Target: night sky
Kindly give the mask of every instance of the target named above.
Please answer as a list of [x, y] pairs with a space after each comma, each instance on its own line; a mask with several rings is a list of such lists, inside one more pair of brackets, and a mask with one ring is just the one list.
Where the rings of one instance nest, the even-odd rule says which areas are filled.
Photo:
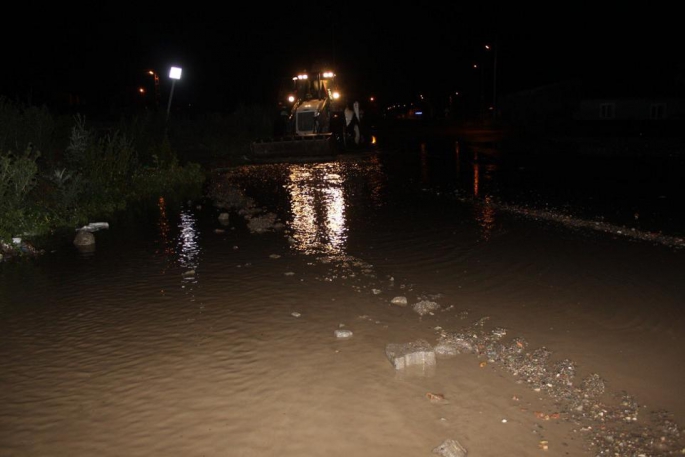
[[0, 85], [0, 95], [36, 104], [53, 101], [57, 94], [75, 94], [91, 103], [106, 103], [114, 97], [125, 98], [152, 81], [145, 71], [152, 68], [161, 75], [161, 98], [165, 104], [170, 90], [169, 67], [175, 65], [183, 67], [183, 78], [175, 85], [174, 102], [209, 110], [226, 110], [238, 103], [274, 103], [279, 88], [298, 71], [310, 67], [317, 61], [332, 64], [342, 81], [361, 96], [374, 95], [381, 104], [412, 100], [420, 94], [442, 98], [453, 92], [491, 91], [495, 54], [484, 49], [485, 43], [497, 46], [497, 92], [501, 95], [573, 78], [603, 77], [626, 87], [645, 77], [673, 80], [683, 74], [683, 40], [674, 10], [647, 12], [623, 6], [614, 10], [565, 9], [554, 4], [545, 9], [466, 7], [454, 2], [416, 2], [390, 8], [360, 3], [323, 1], [308, 3], [289, 2], [274, 9], [259, 3], [213, 10], [186, 3], [186, 11], [173, 11], [176, 6], [158, 6], [158, 12], [131, 12], [103, 7], [99, 11], [59, 12], [31, 22], [22, 17], [2, 28], [4, 62]]

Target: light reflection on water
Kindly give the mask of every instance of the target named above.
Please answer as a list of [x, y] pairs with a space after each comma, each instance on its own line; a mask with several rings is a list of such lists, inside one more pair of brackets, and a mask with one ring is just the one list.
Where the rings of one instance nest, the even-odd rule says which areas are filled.
[[199, 233], [196, 228], [197, 220], [193, 213], [189, 209], [184, 209], [179, 216], [179, 227], [180, 231], [177, 243], [179, 260], [179, 264], [189, 270], [195, 270], [199, 265], [199, 257], [201, 250], [199, 239]]
[[165, 258], [172, 259], [175, 255], [175, 249], [174, 249], [170, 226], [167, 213], [166, 202], [164, 198], [160, 197], [157, 204], [159, 212], [157, 227], [158, 229], [158, 238], [155, 242], [160, 246], [155, 253]]
[[[441, 360], [434, 381], [398, 382], [381, 349], [389, 342], [400, 342], [429, 334], [434, 324], [458, 331], [463, 310], [473, 321], [486, 314], [496, 322], [554, 347], [562, 357], [575, 350], [581, 364], [601, 367], [619, 387], [637, 370], [636, 388], [653, 382], [658, 404], [667, 405], [671, 390], [682, 416], [682, 401], [673, 387], [683, 371], [671, 362], [683, 353], [676, 310], [682, 303], [682, 261], [661, 251], [596, 242], [589, 253], [581, 241], [509, 234], [495, 247], [475, 240], [490, 240], [498, 217], [490, 203], [494, 197], [488, 185], [494, 169], [487, 163], [462, 163], [463, 185], [482, 198], [483, 204], [456, 214], [454, 206], [439, 207], [454, 218], [403, 202], [397, 213], [374, 211], [393, 197], [384, 192], [387, 177], [377, 156], [366, 162], [274, 166], [273, 181], [246, 176], [248, 182], [265, 184], [272, 197], [276, 188], [286, 203], [296, 253], [344, 256], [350, 249], [350, 237], [376, 223], [374, 250], [360, 255], [380, 272], [397, 276], [397, 285], [358, 274], [352, 295], [342, 279], [325, 285], [309, 280], [309, 269], [268, 259], [256, 240], [261, 236], [228, 232], [225, 236], [208, 236], [201, 213], [188, 207], [173, 215], [163, 199], [158, 202], [154, 254], [124, 241], [119, 254], [100, 248], [88, 272], [79, 261], [36, 271], [32, 285], [19, 293], [15, 282], [1, 278], [14, 314], [0, 322], [4, 339], [0, 351], [3, 360], [0, 425], [0, 443], [16, 455], [52, 455], [56, 456], [125, 455], [191, 455], [210, 454], [220, 448], [245, 453], [288, 456], [335, 453], [350, 455], [420, 455], [445, 437], [435, 429], [435, 405], [414, 402], [415, 395], [439, 387], [447, 388], [454, 401], [443, 409], [458, 418], [487, 408], [461, 431], [469, 437], [489, 426], [481, 417], [493, 418], [509, 401], [477, 384], [478, 371], [456, 375], [450, 362]], [[388, 308], [388, 300], [399, 293], [413, 300], [426, 291], [447, 294], [437, 301], [452, 311], [420, 318], [409, 308]], [[426, 169], [413, 168], [411, 173], [433, 179], [456, 170], [434, 160], [430, 147], [424, 147]], [[183, 306], [197, 281], [177, 273], [194, 271], [202, 265], [204, 274], [199, 306]], [[332, 331], [343, 322], [353, 329], [356, 337], [345, 342], [332, 339]], [[646, 368], [626, 369], [625, 353], [638, 355]], [[494, 448], [511, 449], [511, 436], [496, 435]], [[154, 289], [167, 286], [169, 292], [160, 297]], [[630, 262], [637, 257], [650, 268]], [[27, 275], [13, 276], [27, 284]], [[166, 262], [161, 276], [158, 265]], [[293, 278], [282, 273], [294, 270]]]
[[327, 163], [315, 166], [293, 165], [289, 168], [288, 182], [286, 186], [289, 194], [292, 216], [290, 224], [292, 230], [293, 248], [307, 254], [313, 254], [320, 253], [330, 255], [340, 255], [345, 253], [348, 227], [345, 213], [347, 205], [344, 188], [344, 169], [339, 163]]

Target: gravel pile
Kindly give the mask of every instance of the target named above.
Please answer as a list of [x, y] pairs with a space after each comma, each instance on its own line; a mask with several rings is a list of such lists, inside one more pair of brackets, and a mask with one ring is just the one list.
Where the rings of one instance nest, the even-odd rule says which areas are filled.
[[552, 352], [543, 347], [531, 350], [526, 340], [519, 337], [505, 340], [506, 330], [501, 328], [486, 330], [485, 324], [489, 318], [485, 317], [455, 333], [438, 328], [438, 341], [434, 349], [438, 356], [450, 356], [467, 353], [474, 354], [502, 367], [537, 392], [545, 394], [554, 401], [558, 408], [555, 419], [570, 421], [578, 426], [577, 430], [585, 436], [597, 456], [668, 456], [685, 455], [685, 443], [679, 427], [667, 411], [652, 412], [648, 417], [642, 417], [640, 406], [636, 399], [624, 391], [608, 395], [605, 382], [599, 374], [593, 373], [580, 380], [576, 379], [577, 365], [571, 360], [552, 361]]

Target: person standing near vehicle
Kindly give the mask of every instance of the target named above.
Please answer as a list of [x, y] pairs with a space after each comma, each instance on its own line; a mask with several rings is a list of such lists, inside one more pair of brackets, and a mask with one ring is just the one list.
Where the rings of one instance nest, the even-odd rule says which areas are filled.
[[354, 138], [354, 144], [359, 145], [361, 140], [360, 121], [361, 116], [360, 114], [359, 105], [358, 101], [354, 101], [351, 105], [348, 103], [344, 111], [346, 127], [346, 135], [350, 136]]

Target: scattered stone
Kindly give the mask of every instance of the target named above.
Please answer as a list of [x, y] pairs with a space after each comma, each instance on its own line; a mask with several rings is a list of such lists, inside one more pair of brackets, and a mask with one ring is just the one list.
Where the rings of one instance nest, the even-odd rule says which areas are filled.
[[285, 272], [284, 275], [287, 276], [292, 276], [296, 273], [292, 272]]
[[293, 312], [290, 314], [294, 317], [298, 318], [302, 315], [298, 312]]
[[229, 223], [229, 213], [227, 212], [221, 212], [218, 218], [219, 222], [223, 225], [228, 225]]
[[423, 300], [413, 305], [413, 310], [422, 316], [433, 312], [439, 309], [441, 307], [436, 302], [425, 300]]
[[446, 357], [451, 357], [456, 356], [459, 352], [456, 347], [448, 344], [443, 343], [439, 343], [433, 348], [437, 356]]
[[97, 231], [101, 229], [108, 229], [109, 227], [109, 223], [105, 222], [94, 222], [84, 226], [80, 229], [77, 230], [93, 232]]
[[344, 329], [339, 329], [334, 331], [334, 333], [337, 338], [342, 339], [346, 339], [352, 337], [353, 333], [352, 331]]
[[95, 236], [90, 231], [86, 230], [79, 230], [76, 235], [73, 243], [77, 246], [90, 246], [95, 244]]
[[451, 439], [447, 439], [441, 444], [433, 449], [432, 452], [441, 456], [442, 457], [467, 457], [467, 450], [456, 440]]
[[444, 394], [427, 392], [426, 397], [432, 402], [430, 403], [443, 404], [450, 404], [448, 403], [450, 402], [445, 399]]
[[418, 365], [419, 366], [431, 366], [436, 364], [436, 358], [435, 353], [431, 345], [426, 340], [420, 339], [413, 342], [401, 344], [395, 344], [391, 343], [386, 346], [386, 355], [397, 371], [410, 366]]
[[391, 304], [402, 306], [406, 306], [408, 302], [407, 303], [407, 298], [404, 296], [396, 296], [391, 300]]
[[281, 255], [275, 254], [271, 254], [269, 257], [273, 259], [277, 259], [281, 257]]
[[382, 291], [378, 289], [372, 289], [372, 293], [375, 295], [377, 295], [381, 293]]
[[193, 270], [189, 270], [183, 273], [182, 275], [183, 277], [187, 277], [194, 276], [196, 272], [195, 272], [194, 268]]
[[276, 221], [277, 216], [273, 213], [267, 213], [262, 215], [249, 218], [248, 223], [248, 227], [251, 233], [262, 233], [274, 230], [274, 225]]

